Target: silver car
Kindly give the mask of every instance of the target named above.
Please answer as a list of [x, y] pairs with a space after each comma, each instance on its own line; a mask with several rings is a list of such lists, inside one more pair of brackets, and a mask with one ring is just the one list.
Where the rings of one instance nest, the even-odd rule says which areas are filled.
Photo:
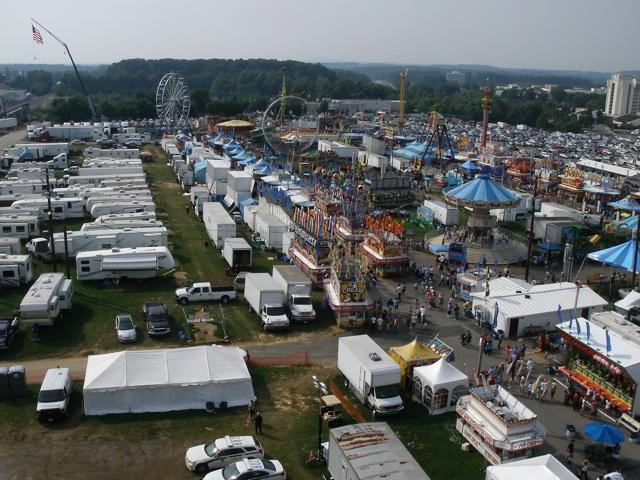
[[115, 327], [117, 334], [117, 338], [119, 342], [124, 343], [131, 343], [136, 342], [137, 338], [137, 332], [136, 327], [130, 314], [117, 314], [115, 321]]

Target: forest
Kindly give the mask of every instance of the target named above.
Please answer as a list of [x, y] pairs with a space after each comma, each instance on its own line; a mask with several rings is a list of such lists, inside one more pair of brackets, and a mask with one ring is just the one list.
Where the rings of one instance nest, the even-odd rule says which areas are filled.
[[[390, 78], [386, 84], [375, 83], [368, 75], [376, 74], [374, 67], [353, 72], [343, 68], [335, 69], [316, 63], [259, 59], [237, 60], [188, 60], [166, 59], [157, 60], [129, 59], [105, 67], [82, 70], [82, 77], [99, 116], [107, 118], [150, 118], [155, 116], [155, 90], [160, 79], [166, 72], [179, 72], [189, 86], [192, 105], [191, 116], [214, 115], [229, 117], [264, 109], [281, 91], [283, 66], [286, 70], [287, 93], [313, 100], [328, 98], [373, 98], [390, 99], [397, 98], [398, 76], [394, 79], [389, 66], [379, 72]], [[516, 88], [505, 90], [493, 103], [491, 118], [513, 124], [525, 124], [533, 127], [576, 132], [592, 123], [590, 116], [582, 116], [581, 120], [570, 114], [578, 107], [597, 112], [605, 102], [602, 95], [566, 94], [563, 86], [588, 85], [589, 80], [555, 75], [542, 79], [556, 81], [558, 86], [549, 93], [533, 88]], [[469, 120], [480, 120], [482, 115], [480, 104], [482, 80], [488, 81], [513, 80], [513, 74], [476, 71], [470, 73], [464, 87], [447, 82], [444, 70], [424, 69], [410, 74], [407, 98], [407, 112], [426, 112], [435, 111]], [[51, 121], [88, 120], [90, 113], [82, 97], [77, 79], [72, 71], [30, 70], [19, 76], [13, 76], [8, 82], [12, 87], [25, 89], [36, 95], [53, 93], [57, 96], [45, 114]], [[533, 78], [523, 76], [525, 84]]]

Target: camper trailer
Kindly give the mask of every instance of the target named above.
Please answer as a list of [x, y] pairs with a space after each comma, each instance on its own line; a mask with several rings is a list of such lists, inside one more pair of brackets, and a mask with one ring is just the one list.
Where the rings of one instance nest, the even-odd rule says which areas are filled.
[[72, 306], [73, 293], [73, 289], [71, 280], [66, 279], [62, 273], [44, 273], [38, 278], [25, 295], [20, 305], [20, 313], [23, 325], [29, 325], [52, 326], [63, 310], [70, 310]]
[[127, 176], [137, 174], [144, 174], [141, 165], [132, 166], [107, 164], [95, 167], [83, 167], [77, 170], [77, 174], [81, 177], [85, 176], [106, 175], [118, 175]]
[[119, 222], [125, 220], [155, 220], [156, 218], [155, 212], [135, 212], [133, 213], [124, 213], [103, 215], [95, 219], [93, 223], [106, 223]]
[[98, 203], [93, 206], [90, 211], [91, 216], [95, 218], [105, 215], [120, 213], [153, 212], [155, 212], [155, 205], [153, 202], [135, 201], [128, 201], [108, 202], [106, 203]]
[[236, 223], [227, 212], [222, 204], [218, 202], [206, 202], [203, 207], [203, 220], [208, 234], [218, 248], [223, 248], [225, 238], [231, 238], [236, 237]]
[[[84, 251], [105, 250], [115, 248], [158, 247], [167, 245], [167, 229], [163, 227], [157, 228], [120, 229], [107, 229], [87, 231], [71, 231], [67, 233], [67, 248], [69, 257], [74, 257], [80, 252]], [[27, 243], [27, 251], [39, 257], [49, 258], [51, 254], [50, 242], [43, 238], [37, 238]], [[65, 254], [63, 233], [54, 233], [54, 238], [56, 255], [60, 256]]]
[[104, 223], [96, 221], [83, 224], [80, 230], [81, 231], [85, 232], [97, 230], [108, 230], [129, 229], [152, 228], [159, 228], [164, 227], [163, 221], [158, 220], [141, 218], [143, 219], [128, 219], [117, 221], [113, 221]]
[[138, 202], [153, 203], [153, 198], [148, 190], [145, 191], [141, 190], [140, 193], [121, 193], [117, 192], [110, 194], [103, 194], [93, 195], [86, 200], [86, 210], [90, 212], [94, 205], [110, 203], [133, 202]]
[[122, 159], [135, 159], [139, 158], [140, 153], [139, 149], [111, 149], [89, 148], [84, 149], [84, 158], [91, 159], [103, 157], [108, 157]]
[[34, 180], [30, 180], [9, 181], [7, 180], [0, 181], [0, 195], [7, 195], [19, 193], [22, 194], [39, 194], [45, 191], [45, 182], [39, 179]]
[[0, 286], [7, 287], [17, 287], [27, 284], [32, 281], [33, 271], [30, 255], [11, 255], [0, 253]]
[[[78, 185], [91, 185], [96, 186], [101, 185], [105, 185], [105, 182], [116, 181], [120, 181], [126, 183], [146, 184], [146, 175], [142, 173], [129, 174], [125, 175], [119, 174], [115, 174], [101, 173], [101, 174], [77, 176], [69, 176], [66, 180], [69, 186]], [[107, 170], [101, 170], [101, 172], [107, 172]]]
[[15, 255], [19, 255], [21, 251], [21, 244], [19, 238], [11, 237], [0, 237], [0, 254]]
[[174, 268], [175, 262], [169, 250], [165, 247], [145, 247], [141, 248], [115, 248], [110, 250], [88, 251], [79, 253], [76, 257], [77, 280], [90, 280], [136, 278], [151, 278], [161, 271]]
[[[51, 206], [54, 220], [59, 220], [84, 217], [84, 211], [81, 199], [73, 198], [50, 198]], [[27, 208], [34, 207], [38, 207], [41, 218], [42, 217], [46, 216], [49, 209], [47, 198], [43, 197], [39, 198], [30, 198], [15, 201], [11, 206], [19, 208], [23, 206]]]
[[4, 237], [13, 237], [26, 240], [40, 234], [39, 220], [38, 216], [26, 214], [10, 215], [2, 214], [0, 217], [0, 234]]

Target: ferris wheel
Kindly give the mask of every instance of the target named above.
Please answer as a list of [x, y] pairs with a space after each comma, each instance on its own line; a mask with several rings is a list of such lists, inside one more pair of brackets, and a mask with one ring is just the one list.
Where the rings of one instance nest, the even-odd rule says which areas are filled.
[[319, 118], [315, 109], [305, 99], [295, 96], [282, 96], [270, 104], [264, 112], [262, 120], [262, 133], [266, 142], [277, 156], [293, 158], [309, 149], [317, 139], [319, 128]]
[[188, 87], [185, 82], [183, 77], [173, 72], [163, 76], [158, 85], [156, 93], [156, 109], [158, 117], [163, 126], [174, 127], [186, 126], [191, 104]]

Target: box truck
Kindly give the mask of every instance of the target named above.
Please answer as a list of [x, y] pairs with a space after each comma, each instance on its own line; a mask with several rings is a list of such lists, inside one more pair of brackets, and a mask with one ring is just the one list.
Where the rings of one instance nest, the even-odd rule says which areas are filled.
[[231, 268], [237, 271], [245, 270], [250, 270], [252, 265], [252, 248], [244, 238], [227, 238], [225, 241], [223, 251], [223, 256]]
[[316, 313], [313, 307], [311, 296], [312, 281], [295, 265], [273, 265], [273, 278], [277, 284], [281, 287], [285, 296], [285, 305], [289, 309], [292, 321], [305, 322], [316, 320]]
[[397, 413], [405, 409], [400, 395], [399, 386], [401, 382], [401, 370], [399, 365], [380, 347], [367, 335], [360, 335], [339, 338], [338, 351], [338, 368], [343, 375], [347, 385], [364, 405], [372, 409], [373, 416]]
[[287, 329], [290, 325], [289, 319], [286, 315], [284, 308], [284, 293], [280, 287], [268, 273], [250, 273], [246, 275], [244, 291], [244, 295], [252, 310], [259, 316], [262, 327], [266, 330]]

